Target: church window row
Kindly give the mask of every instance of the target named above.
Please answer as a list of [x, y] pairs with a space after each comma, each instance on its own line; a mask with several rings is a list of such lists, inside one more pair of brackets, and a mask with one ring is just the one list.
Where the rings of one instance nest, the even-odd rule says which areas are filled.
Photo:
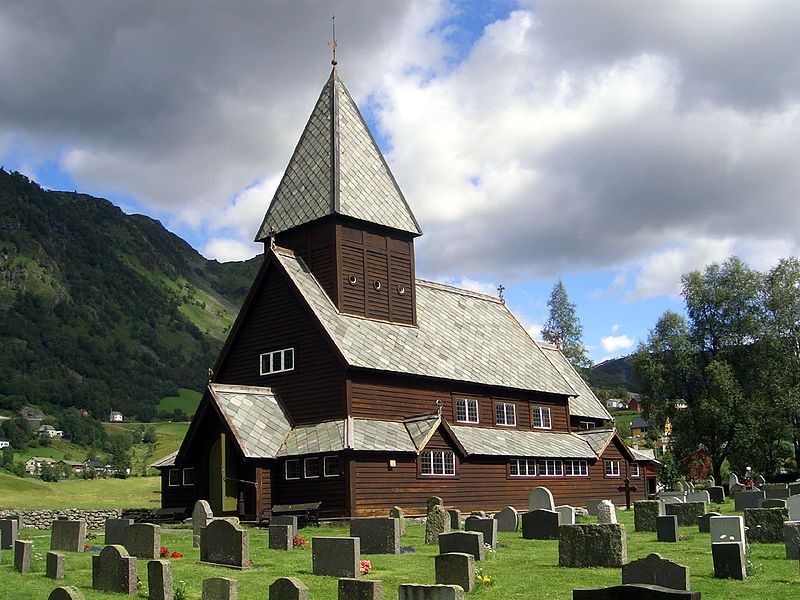
[[509, 462], [509, 476], [514, 477], [528, 477], [541, 476], [545, 477], [562, 476], [588, 476], [588, 464], [586, 460], [525, 459], [511, 459]]
[[478, 406], [478, 399], [458, 398], [456, 401], [456, 421], [468, 423], [479, 423]]
[[552, 429], [552, 425], [550, 409], [549, 407], [543, 407], [537, 406], [532, 408], [532, 416], [533, 428], [542, 429]]
[[310, 457], [302, 459], [302, 467], [300, 459], [286, 459], [284, 467], [284, 475], [286, 480], [315, 479], [321, 476], [326, 477], [335, 477], [339, 476], [341, 471], [339, 457], [335, 455], [321, 457]]
[[[461, 423], [479, 424], [480, 420], [479, 415], [479, 400], [474, 398], [462, 398], [455, 398], [455, 421]], [[495, 424], [502, 426], [517, 426], [515, 402], [495, 402]], [[552, 429], [552, 421], [551, 408], [544, 406], [533, 406], [531, 410], [532, 420], [532, 429]]]
[[420, 474], [431, 476], [455, 476], [455, 454], [451, 451], [437, 451], [425, 451], [420, 454]]
[[263, 376], [293, 370], [295, 365], [294, 356], [294, 348], [288, 348], [260, 354], [260, 374]]
[[605, 460], [605, 475], [612, 477], [619, 477], [621, 472], [620, 467], [620, 460]]
[[516, 422], [515, 403], [499, 402], [495, 404], [496, 424], [506, 426], [515, 426]]

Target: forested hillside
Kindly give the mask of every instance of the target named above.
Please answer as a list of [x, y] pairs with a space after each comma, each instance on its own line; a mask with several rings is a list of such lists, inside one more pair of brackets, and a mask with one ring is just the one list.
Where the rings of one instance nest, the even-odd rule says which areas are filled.
[[127, 215], [108, 201], [81, 194], [46, 191], [22, 175], [0, 170], [0, 408], [15, 409], [28, 402], [49, 409], [72, 406], [87, 409], [94, 417], [105, 418], [111, 408], [149, 420], [160, 397], [177, 394], [179, 387], [200, 389], [258, 268], [260, 256], [242, 263], [220, 263], [205, 259], [183, 240], [166, 230], [159, 222], [141, 215]]

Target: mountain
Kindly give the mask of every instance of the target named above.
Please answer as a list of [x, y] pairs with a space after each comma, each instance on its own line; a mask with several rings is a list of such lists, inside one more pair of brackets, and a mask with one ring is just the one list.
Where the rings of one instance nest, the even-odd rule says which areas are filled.
[[594, 388], [612, 388], [623, 387], [629, 391], [635, 393], [640, 393], [640, 388], [632, 361], [633, 355], [605, 361], [592, 366], [588, 371], [589, 384]]
[[105, 419], [111, 409], [148, 420], [161, 396], [176, 395], [179, 387], [200, 389], [257, 271], [261, 257], [233, 264], [207, 260], [157, 221], [142, 215], [127, 215], [106, 200], [78, 193], [46, 191], [23, 175], [0, 170], [0, 408], [15, 410], [24, 404], [36, 404], [50, 410], [71, 406], [87, 409], [95, 418]]

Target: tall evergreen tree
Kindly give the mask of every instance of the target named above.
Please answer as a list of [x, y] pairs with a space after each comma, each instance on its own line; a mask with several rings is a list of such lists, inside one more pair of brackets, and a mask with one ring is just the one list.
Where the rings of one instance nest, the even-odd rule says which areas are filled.
[[559, 348], [574, 366], [585, 368], [591, 366], [591, 362], [587, 356], [585, 347], [582, 342], [582, 327], [576, 312], [576, 305], [570, 302], [563, 282], [559, 280], [554, 286], [547, 304], [550, 308], [548, 321], [542, 331], [542, 335], [544, 339]]

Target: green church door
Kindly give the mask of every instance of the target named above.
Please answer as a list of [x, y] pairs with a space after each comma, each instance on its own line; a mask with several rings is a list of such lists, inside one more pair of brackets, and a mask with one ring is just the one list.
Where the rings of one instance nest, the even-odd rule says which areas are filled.
[[234, 449], [224, 433], [211, 445], [209, 460], [209, 502], [212, 510], [215, 514], [227, 512], [233, 512], [237, 511], [238, 493], [238, 468]]

